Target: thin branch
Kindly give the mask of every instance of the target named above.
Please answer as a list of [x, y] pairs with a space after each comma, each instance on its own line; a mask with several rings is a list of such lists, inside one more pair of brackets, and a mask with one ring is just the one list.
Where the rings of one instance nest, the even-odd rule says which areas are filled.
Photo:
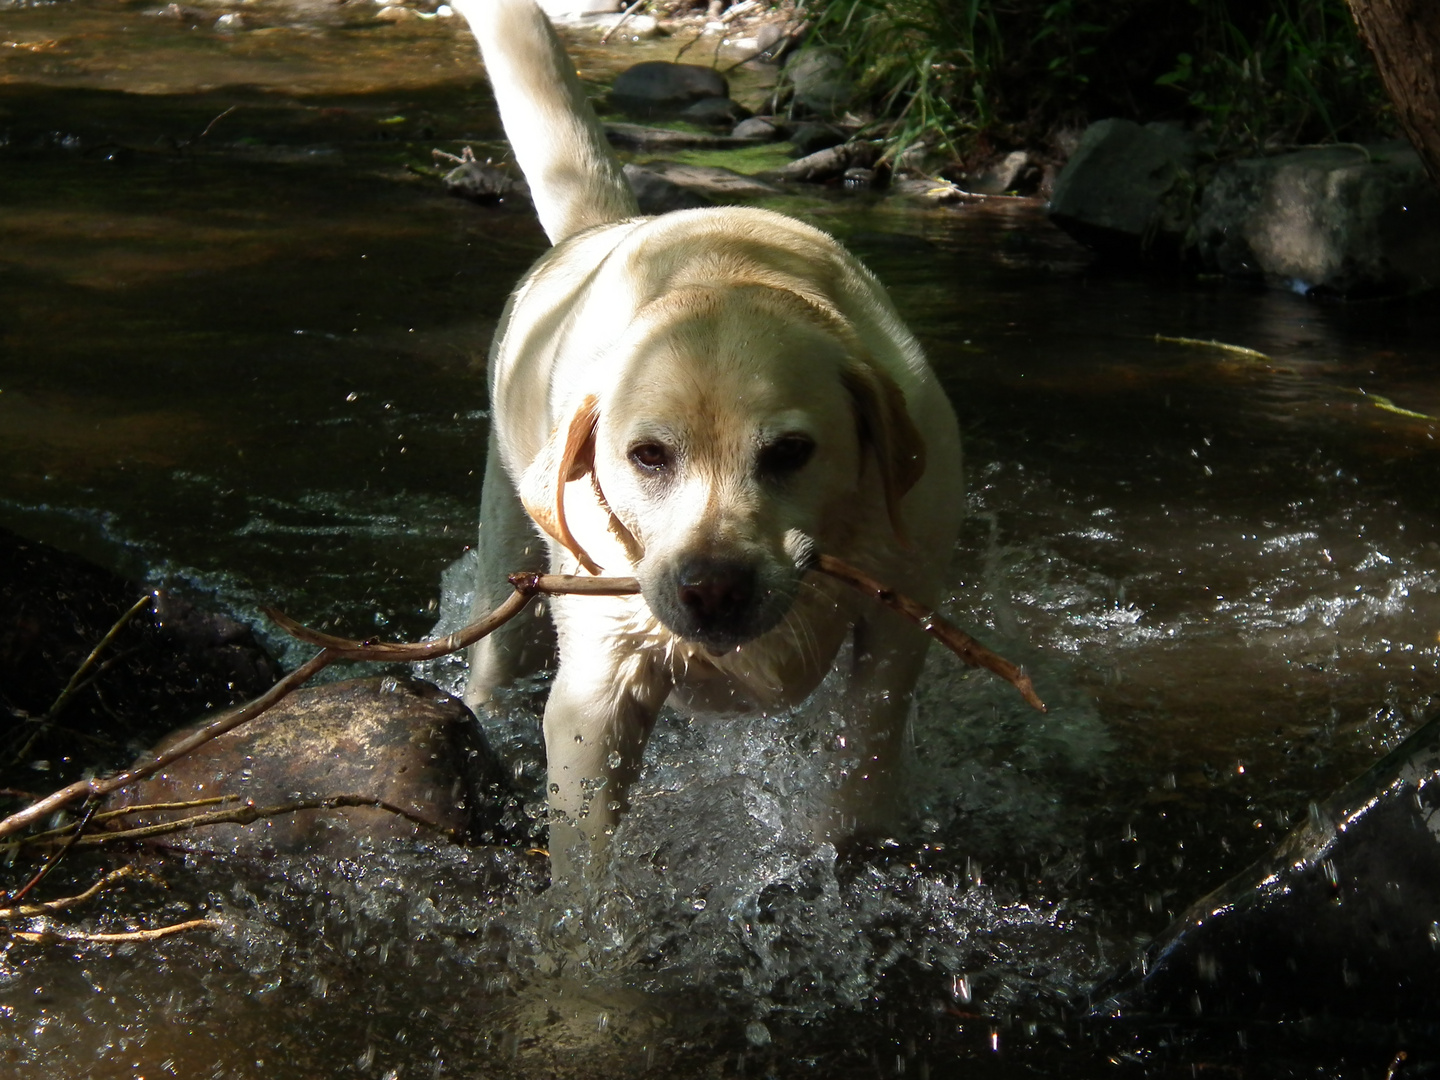
[[610, 37], [614, 33], [629, 20], [631, 16], [645, 4], [648, 0], [635, 0], [622, 14], [619, 20], [608, 29], [599, 39], [599, 44], [606, 44]]
[[[194, 800], [133, 805], [118, 809], [93, 814], [90, 820], [93, 825], [117, 818], [134, 814], [159, 811], [196, 808], [240, 800], [243, 796], [229, 794], [220, 796]], [[64, 827], [30, 835], [21, 840], [0, 845], [0, 856], [19, 847], [48, 842], [71, 833], [74, 826], [68, 825]]]
[[114, 933], [89, 933], [74, 931], [11, 931], [11, 937], [34, 944], [43, 944], [67, 942], [108, 944], [157, 940], [193, 929], [204, 928], [220, 929], [219, 923], [206, 918], [201, 918], [173, 925], [145, 930]]
[[6, 903], [12, 906], [31, 892], [51, 872], [76, 844], [85, 828], [98, 808], [98, 804], [93, 800], [87, 803], [84, 814], [58, 845], [38, 871], [19, 889], [5, 896]]
[[40, 916], [75, 907], [91, 899], [103, 890], [122, 878], [140, 877], [164, 886], [164, 881], [148, 871], [138, 869], [129, 864], [107, 874], [82, 893], [45, 902], [0, 908], [0, 919]]
[[822, 554], [817, 558], [816, 569], [870, 596], [911, 621], [944, 645], [969, 666], [985, 668], [1013, 685], [1032, 707], [1043, 713], [1049, 710], [1035, 692], [1030, 678], [1016, 665], [988, 649], [942, 616], [906, 596], [891, 589], [840, 559]]
[[[372, 807], [385, 810], [420, 826], [447, 833], [452, 832], [413, 812], [372, 796], [340, 795], [321, 798], [313, 798], [262, 807], [250, 803], [233, 809], [221, 810], [129, 829], [90, 833], [75, 839], [71, 846], [86, 848], [121, 842], [140, 840], [215, 824], [234, 824], [247, 825], [261, 819], [308, 810], [318, 810], [348, 807]], [[56, 841], [28, 838], [9, 844], [6, 848], [31, 846], [37, 843], [48, 844]]]
[[[143, 608], [152, 603], [154, 595], [147, 593], [134, 603], [111, 627], [76, 670], [44, 715], [38, 719], [36, 728], [15, 756], [11, 763], [12, 767], [22, 762], [37, 741], [75, 694], [89, 685], [93, 680], [81, 681], [97, 659], [101, 652], [109, 646], [123, 629]], [[100, 667], [102, 672], [109, 665], [109, 661]]]
[[58, 790], [0, 821], [0, 836], [9, 835], [42, 819], [57, 810], [81, 798], [101, 798], [155, 772], [207, 742], [264, 712], [329, 664], [344, 657], [328, 650], [322, 652], [278, 682], [267, 693], [245, 705], [226, 713], [164, 752], [146, 762], [106, 778], [94, 778], [78, 781]]

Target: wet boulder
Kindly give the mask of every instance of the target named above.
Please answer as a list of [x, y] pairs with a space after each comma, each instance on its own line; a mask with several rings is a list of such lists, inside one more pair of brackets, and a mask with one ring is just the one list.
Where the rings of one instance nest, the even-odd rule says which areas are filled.
[[1412, 294], [1440, 286], [1440, 192], [1429, 179], [1417, 154], [1407, 144], [1395, 143], [1377, 147], [1343, 146], [1311, 148], [1277, 156], [1236, 161], [1219, 168], [1204, 189], [1196, 225], [1198, 259], [1204, 267], [1235, 277], [1260, 279], [1303, 293], [1316, 292], [1355, 297]]
[[1174, 125], [1153, 123], [1143, 126], [1124, 119], [1105, 119], [1088, 127], [1076, 151], [1057, 178], [1049, 206], [1050, 219], [1082, 243], [1104, 255], [1126, 259], [1177, 257], [1183, 247], [1190, 219], [1199, 156], [1194, 138]]
[[[214, 824], [157, 838], [167, 847], [261, 857], [273, 852], [338, 854], [384, 838], [408, 839], [425, 835], [495, 842], [520, 825], [519, 805], [465, 704], [427, 683], [386, 677], [353, 680], [297, 690], [264, 714], [202, 746], [112, 798], [107, 809], [234, 796], [236, 800], [211, 807], [136, 812], [122, 820], [124, 828], [159, 823], [218, 809], [282, 806], [304, 800], [343, 799], [387, 804], [322, 807], [262, 817], [254, 822]], [[158, 753], [194, 732], [194, 726], [174, 732], [154, 749]]]
[[676, 114], [702, 99], [729, 98], [729, 89], [725, 78], [712, 68], [664, 61], [646, 61], [631, 66], [616, 78], [611, 89], [611, 101], [621, 110], [640, 116]]
[[133, 582], [82, 558], [0, 528], [0, 732], [7, 761], [28, 744], [27, 762], [54, 757], [95, 765], [120, 765], [139, 746], [199, 713], [254, 698], [274, 684], [281, 669], [256, 640], [249, 627], [221, 614], [204, 611], [169, 592]]
[[1326, 800], [1311, 805], [1306, 820], [1264, 858], [1193, 905], [1148, 950], [1141, 974], [1102, 997], [1101, 1013], [1164, 1023], [1215, 1025], [1263, 1021], [1292, 1026], [1299, 1033], [1320, 1020], [1333, 1031], [1343, 1022], [1378, 1024], [1388, 1040], [1399, 1030], [1440, 1035], [1433, 1008], [1440, 992], [1440, 778], [1440, 721], [1437, 717], [1361, 777]]

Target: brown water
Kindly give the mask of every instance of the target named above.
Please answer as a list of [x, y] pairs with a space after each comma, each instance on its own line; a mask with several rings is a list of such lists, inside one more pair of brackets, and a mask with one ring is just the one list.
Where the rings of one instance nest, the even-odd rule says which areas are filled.
[[[161, 923], [209, 911], [224, 933], [109, 950], [11, 945], [0, 962], [0, 1060], [14, 1077], [591, 1075], [648, 1069], [657, 1075], [1082, 1075], [1114, 1069], [1115, 1045], [1074, 1023], [1086, 991], [1190, 901], [1262, 852], [1292, 819], [1419, 724], [1439, 686], [1440, 318], [1434, 300], [1330, 307], [1281, 293], [1101, 273], [1030, 206], [931, 210], [881, 203], [793, 198], [785, 206], [843, 238], [880, 274], [941, 372], [966, 432], [971, 511], [956, 557], [952, 615], [1032, 671], [1053, 713], [1036, 718], [990, 682], [932, 655], [916, 723], [916, 828], [893, 849], [847, 859], [806, 847], [784, 817], [809, 729], [765, 721], [718, 736], [674, 718], [660, 730], [610, 900], [595, 912], [555, 911], [514, 857], [448, 848], [383, 848], [337, 867], [309, 861], [163, 863], [172, 892], [136, 888], [85, 924]], [[352, 635], [422, 636], [437, 618], [441, 573], [472, 537], [488, 414], [476, 369], [508, 288], [545, 244], [523, 208], [484, 209], [446, 197], [428, 171], [431, 148], [499, 153], [498, 128], [467, 36], [454, 18], [379, 20], [367, 3], [160, 7], [77, 0], [0, 9], [0, 523], [255, 618], [263, 602]], [[1144, 1046], [1129, 1067], [1159, 1075], [1211, 1067], [1313, 1076], [1291, 1047], [1236, 1059], [1233, 1042]], [[618, 46], [582, 52], [582, 69], [598, 77], [655, 50]], [[1384, 1075], [1380, 1054], [1321, 1060], [1331, 1075]], [[533, 754], [534, 733], [490, 732], [513, 755]], [[88, 882], [97, 864], [75, 860], [64, 872]]]

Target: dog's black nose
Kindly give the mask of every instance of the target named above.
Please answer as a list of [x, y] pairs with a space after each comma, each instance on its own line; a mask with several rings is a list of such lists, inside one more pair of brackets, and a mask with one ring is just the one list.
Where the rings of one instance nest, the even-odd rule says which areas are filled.
[[697, 558], [688, 561], [681, 567], [677, 579], [677, 592], [680, 603], [701, 630], [734, 631], [747, 619], [756, 591], [756, 574], [753, 567], [745, 563], [728, 560]]

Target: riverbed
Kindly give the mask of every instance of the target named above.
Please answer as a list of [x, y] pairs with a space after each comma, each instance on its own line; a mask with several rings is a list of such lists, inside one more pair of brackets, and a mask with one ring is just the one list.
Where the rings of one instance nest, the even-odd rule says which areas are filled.
[[[1384, 1075], [1387, 1054], [1295, 1047], [1261, 1030], [1126, 1044], [1083, 1020], [1089, 993], [1193, 900], [1262, 853], [1318, 799], [1392, 748], [1433, 709], [1440, 655], [1440, 311], [1432, 299], [1340, 305], [1208, 280], [1127, 276], [1098, 266], [1026, 201], [931, 208], [876, 196], [812, 191], [772, 202], [843, 239], [883, 280], [938, 369], [965, 431], [968, 518], [957, 547], [946, 615], [1029, 670], [1051, 713], [1033, 714], [1003, 685], [932, 653], [913, 725], [913, 824], [870, 852], [814, 848], [786, 812], [818, 729], [804, 717], [771, 717], [720, 729], [666, 716], [616, 846], [626, 856], [595, 910], [558, 909], [525, 853], [434, 844], [379, 845], [346, 861], [157, 859], [169, 889], [136, 888], [87, 915], [94, 927], [213, 918], [218, 929], [182, 939], [104, 947], [11, 944], [0, 963], [0, 1060], [12, 1077], [588, 1076], [631, 1071], [671, 1076], [1080, 1075], [1221, 1067], [1267, 1075]], [[170, 5], [71, 0], [0, 6], [0, 524], [245, 618], [290, 665], [306, 655], [260, 615], [268, 603], [311, 625], [356, 637], [421, 638], [437, 622], [444, 571], [473, 540], [488, 421], [483, 355], [508, 289], [546, 244], [525, 205], [478, 206], [444, 194], [431, 150], [504, 156], [493, 105], [462, 23], [422, 8], [382, 19], [370, 3]], [[523, 700], [492, 738], [522, 778], [538, 776], [536, 717]], [[598, 81], [677, 42], [639, 43], [576, 41], [582, 73]], [[73, 860], [53, 887], [86, 882], [114, 862]]]

